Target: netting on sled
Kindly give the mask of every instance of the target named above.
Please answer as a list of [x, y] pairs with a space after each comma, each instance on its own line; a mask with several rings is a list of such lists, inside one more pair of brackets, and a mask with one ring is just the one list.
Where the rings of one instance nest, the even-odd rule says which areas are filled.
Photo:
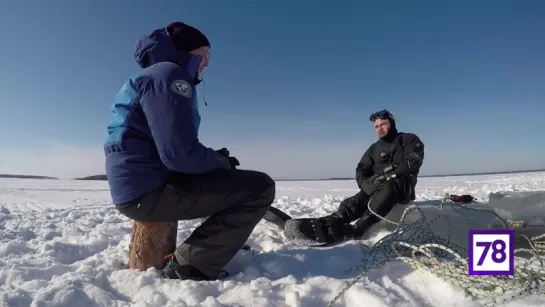
[[[388, 261], [400, 260], [416, 270], [427, 271], [448, 282], [461, 288], [484, 306], [492, 306], [512, 300], [526, 293], [545, 294], [545, 267], [543, 262], [545, 254], [545, 192], [503, 192], [489, 195], [489, 203], [478, 203], [464, 204], [450, 202], [447, 197], [438, 204], [432, 205], [411, 205], [406, 207], [398, 221], [385, 220], [397, 226], [392, 233], [379, 241], [369, 250], [362, 253], [363, 266], [359, 268], [360, 274], [345, 287], [328, 305], [331, 306], [353, 285], [359, 281], [369, 270], [382, 266]], [[469, 229], [515, 229], [515, 276], [468, 276], [468, 233]]]

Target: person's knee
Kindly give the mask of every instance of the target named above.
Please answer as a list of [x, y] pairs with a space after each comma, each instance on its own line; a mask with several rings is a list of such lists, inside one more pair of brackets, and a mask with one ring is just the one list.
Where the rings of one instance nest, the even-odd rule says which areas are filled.
[[274, 202], [276, 195], [276, 186], [275, 182], [268, 174], [264, 173], [260, 173], [260, 190], [262, 190], [262, 196], [264, 199], [264, 205], [265, 203], [268, 207], [269, 206]]
[[397, 187], [394, 181], [390, 180], [381, 184], [381, 185], [377, 191], [373, 196], [370, 201], [368, 205], [371, 210], [376, 211], [380, 211], [385, 214], [388, 211], [397, 203], [398, 199]]
[[267, 174], [263, 172], [251, 170], [240, 170], [241, 174], [243, 177], [243, 182], [241, 182], [249, 193], [248, 197], [252, 200], [258, 200], [257, 204], [261, 207], [269, 207], [274, 201], [276, 194], [276, 185], [274, 180]]
[[411, 197], [411, 190], [406, 190], [407, 186], [399, 183], [394, 180], [390, 180], [383, 183], [384, 185], [381, 190], [380, 194], [384, 195], [384, 197], [394, 202], [399, 203], [406, 204]]
[[397, 189], [396, 186], [395, 181], [393, 180], [389, 180], [382, 182], [378, 187], [377, 192], [379, 192], [389, 194], [395, 193]]
[[339, 211], [343, 212], [344, 219], [346, 222], [351, 221], [358, 218], [362, 216], [367, 209], [367, 204], [369, 200], [369, 196], [364, 192], [360, 192], [352, 196], [347, 198], [342, 201], [339, 206]]

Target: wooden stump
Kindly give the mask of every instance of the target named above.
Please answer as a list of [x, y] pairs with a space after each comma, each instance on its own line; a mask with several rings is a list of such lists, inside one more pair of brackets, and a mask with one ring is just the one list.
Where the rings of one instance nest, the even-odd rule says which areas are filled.
[[163, 258], [168, 254], [173, 253], [176, 247], [177, 230], [178, 222], [144, 222], [134, 221], [132, 230], [131, 241], [129, 248], [129, 268], [144, 271], [151, 267], [161, 270], [165, 267], [167, 261]]

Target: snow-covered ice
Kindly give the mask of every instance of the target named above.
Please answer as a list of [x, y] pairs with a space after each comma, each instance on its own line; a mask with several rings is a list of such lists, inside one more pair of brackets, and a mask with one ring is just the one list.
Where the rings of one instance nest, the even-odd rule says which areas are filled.
[[[161, 278], [159, 272], [153, 269], [143, 272], [126, 269], [131, 222], [114, 209], [110, 201], [107, 183], [98, 181], [9, 179], [0, 179], [0, 306], [66, 307], [89, 306], [288, 306], [326, 306], [357, 273], [349, 270], [360, 267], [361, 242], [351, 242], [325, 249], [303, 248], [284, 243], [281, 235], [275, 226], [264, 221], [260, 222], [248, 242], [258, 255], [239, 254], [228, 267], [241, 273], [226, 280], [213, 282], [204, 282], [169, 280]], [[334, 306], [465, 306], [479, 306], [459, 289], [430, 274], [414, 270], [402, 262], [389, 262], [385, 266], [371, 271], [359, 282], [350, 288]], [[417, 189], [417, 201], [439, 199], [446, 193], [470, 194], [486, 202], [489, 192], [545, 190], [545, 173], [523, 173], [521, 174], [420, 178]], [[316, 216], [334, 211], [342, 199], [357, 192], [355, 181], [296, 181], [292, 182], [277, 182], [277, 198], [274, 205], [295, 217]], [[545, 298], [535, 295], [527, 295], [501, 306], [545, 306]], [[178, 243], [185, 239], [201, 221], [179, 222]], [[374, 243], [387, 233], [381, 232], [368, 240]]]

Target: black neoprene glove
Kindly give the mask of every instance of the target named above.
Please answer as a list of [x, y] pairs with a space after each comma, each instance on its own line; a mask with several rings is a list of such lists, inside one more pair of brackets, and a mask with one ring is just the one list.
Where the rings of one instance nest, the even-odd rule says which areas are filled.
[[386, 175], [382, 173], [379, 173], [374, 175], [370, 178], [372, 183], [375, 185], [379, 185], [380, 184], [386, 180]]
[[407, 163], [403, 162], [405, 163], [400, 163], [400, 164], [396, 166], [396, 168], [393, 173], [394, 173], [397, 178], [405, 177], [406, 176], [410, 175], [410, 170], [407, 164]]
[[378, 183], [374, 183], [379, 181], [377, 179], [379, 176], [376, 174], [372, 176], [363, 180], [359, 186], [361, 190], [363, 190], [366, 194], [370, 195], [374, 193], [377, 187]]

